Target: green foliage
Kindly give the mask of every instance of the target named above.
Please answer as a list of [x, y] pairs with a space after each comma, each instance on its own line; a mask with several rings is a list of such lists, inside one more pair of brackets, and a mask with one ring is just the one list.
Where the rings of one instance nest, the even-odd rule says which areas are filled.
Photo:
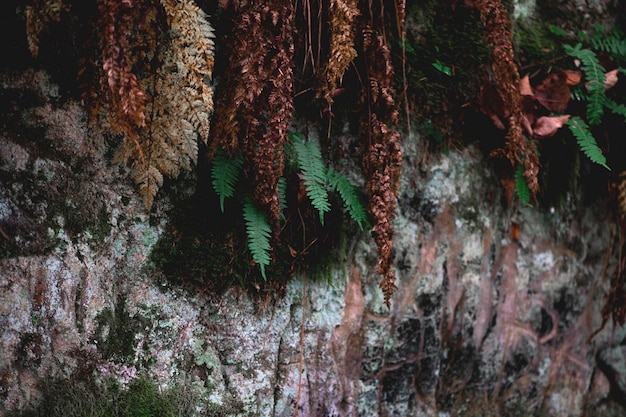
[[271, 243], [270, 245], [271, 229], [266, 214], [253, 204], [252, 200], [247, 200], [244, 204], [243, 209], [243, 213], [246, 224], [246, 229], [248, 240], [248, 247], [252, 255], [255, 262], [259, 265], [262, 276], [266, 280], [265, 268], [270, 265], [271, 259]]
[[284, 216], [282, 212], [283, 211], [287, 208], [287, 181], [285, 177], [281, 177], [277, 183], [279, 199], [281, 210], [281, 214], [284, 221]]
[[131, 382], [128, 390], [125, 394], [125, 405], [123, 408], [123, 415], [126, 417], [140, 417], [175, 416], [175, 411], [169, 401], [161, 395], [157, 386], [152, 382], [144, 378], [137, 378]]
[[96, 318], [98, 325], [96, 334], [96, 338], [100, 351], [107, 358], [119, 361], [131, 361], [135, 355], [135, 334], [139, 333], [143, 327], [141, 323], [142, 319], [136, 315], [131, 316], [127, 310], [125, 297], [119, 296], [116, 304], [113, 309], [106, 308], [101, 311]]
[[224, 210], [224, 202], [227, 197], [233, 197], [235, 190], [235, 186], [240, 172], [243, 165], [243, 156], [239, 152], [235, 158], [229, 158], [225, 151], [219, 149], [213, 159], [211, 172], [212, 180], [212, 185], [220, 200], [220, 208], [223, 214]]
[[600, 25], [597, 25], [592, 35], [593, 36], [581, 36], [581, 38], [589, 40], [595, 50], [606, 53], [621, 66], [622, 65], [626, 64], [626, 39], [617, 32], [613, 32], [612, 34], [607, 36], [602, 33], [602, 29]]
[[321, 224], [324, 224], [324, 213], [330, 211], [330, 204], [326, 187], [326, 170], [323, 162], [320, 148], [315, 143], [308, 141], [304, 141], [302, 135], [293, 133], [290, 137], [296, 153], [299, 167], [303, 177], [303, 181], [306, 188], [307, 194], [313, 205], [318, 211]]
[[528, 184], [524, 175], [524, 168], [522, 165], [518, 165], [516, 169], [514, 178], [515, 186], [515, 191], [519, 198], [522, 205], [530, 205], [531, 193]]
[[[361, 199], [357, 188], [342, 174], [326, 168], [319, 146], [314, 142], [305, 140], [302, 134], [290, 133], [291, 144], [286, 145], [287, 166], [292, 166], [305, 186], [306, 194], [319, 217], [320, 224], [324, 225], [324, 217], [331, 209], [329, 191], [334, 191], [338, 193], [347, 212], [362, 230], [370, 227], [367, 211]], [[270, 240], [272, 232], [266, 213], [254, 205], [248, 193], [243, 192], [243, 213], [245, 221], [248, 246], [255, 263], [259, 265], [262, 277], [266, 279], [266, 268], [270, 265], [272, 248]], [[225, 198], [234, 196], [240, 172], [243, 166], [243, 159], [241, 155], [232, 159], [228, 158], [225, 152], [221, 151], [214, 157], [211, 171], [213, 188], [219, 197], [220, 207], [223, 213]], [[287, 210], [287, 178], [283, 177], [278, 180], [278, 192], [282, 211]], [[280, 219], [286, 220], [283, 212]]]
[[370, 226], [366, 209], [360, 198], [356, 187], [343, 175], [334, 171], [332, 168], [329, 168], [326, 173], [328, 185], [339, 194], [346, 208], [352, 219], [356, 221], [361, 230], [370, 228]]
[[626, 120], [626, 105], [617, 103], [609, 98], [607, 97], [606, 96], [604, 103], [605, 107], [615, 114], [621, 116]]
[[97, 385], [93, 380], [48, 381], [43, 388], [43, 397], [38, 404], [33, 404], [22, 410], [9, 413], [6, 417], [169, 417], [220, 416], [236, 415], [241, 412], [242, 405], [228, 398], [224, 405], [212, 404], [191, 380], [186, 380], [162, 390], [155, 382], [145, 377], [138, 377], [130, 382], [125, 388], [111, 379]]
[[601, 150], [598, 146], [585, 121], [578, 117], [571, 117], [567, 123], [570, 129], [576, 138], [581, 150], [591, 161], [604, 167], [610, 170], [610, 169], [606, 163], [606, 159]]
[[569, 45], [565, 45], [565, 50], [568, 55], [580, 60], [587, 79], [587, 89], [588, 93], [587, 100], [587, 117], [591, 125], [596, 125], [600, 123], [603, 113], [603, 105], [605, 97], [604, 93], [605, 75], [605, 70], [599, 62], [595, 52], [589, 49], [582, 49], [582, 43], [578, 43], [574, 48]]

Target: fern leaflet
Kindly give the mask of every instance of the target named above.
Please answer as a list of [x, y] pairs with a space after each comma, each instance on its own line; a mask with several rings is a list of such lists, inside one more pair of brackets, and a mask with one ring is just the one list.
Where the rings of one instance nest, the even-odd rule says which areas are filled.
[[233, 196], [235, 189], [235, 183], [236, 183], [243, 164], [243, 157], [240, 152], [235, 158], [229, 158], [225, 151], [219, 150], [214, 157], [212, 161], [212, 169], [211, 171], [213, 188], [220, 198], [220, 208], [223, 214], [224, 210], [224, 204], [225, 198]]
[[524, 175], [524, 169], [523, 165], [518, 165], [516, 169], [514, 178], [515, 186], [515, 191], [519, 198], [522, 205], [530, 205], [531, 193], [528, 184]]
[[279, 201], [281, 209], [281, 217], [284, 221], [284, 215], [283, 211], [287, 208], [287, 179], [284, 177], [280, 177], [277, 184], [278, 189], [278, 193]]
[[353, 220], [357, 222], [361, 230], [370, 227], [367, 212], [359, 196], [356, 188], [345, 176], [340, 173], [336, 172], [330, 167], [327, 172], [327, 183], [332, 189], [338, 192], [343, 202], [345, 207]]
[[594, 48], [600, 51], [605, 52], [612, 56], [615, 60], [619, 62], [623, 62], [626, 58], [626, 39], [622, 39], [616, 34], [607, 37], [601, 38], [602, 34], [598, 34], [598, 35], [591, 37], [591, 42]]
[[580, 60], [582, 64], [582, 68], [588, 80], [587, 88], [589, 96], [587, 106], [587, 116], [591, 125], [599, 124], [601, 120], [603, 112], [605, 70], [599, 62], [595, 53], [588, 49], [582, 49], [582, 44], [580, 43], [573, 47], [565, 44], [565, 52], [569, 55]]
[[303, 181], [306, 187], [307, 195], [311, 201], [313, 206], [318, 210], [321, 224], [324, 224], [324, 213], [330, 212], [330, 205], [327, 191], [325, 187], [326, 183], [326, 170], [322, 158], [320, 148], [313, 142], [303, 140], [302, 135], [292, 133], [291, 138], [297, 157], [298, 164], [303, 177]]
[[605, 100], [604, 104], [606, 108], [607, 108], [615, 114], [618, 115], [622, 116], [626, 121], [626, 105], [622, 104], [619, 104], [612, 100], [607, 97]]
[[567, 124], [576, 138], [579, 145], [584, 154], [593, 162], [602, 166], [609, 170], [611, 170], [606, 163], [606, 159], [584, 120], [578, 117], [573, 117], [568, 120]]
[[266, 276], [265, 267], [269, 265], [271, 260], [271, 246], [270, 242], [271, 230], [266, 214], [257, 207], [254, 204], [249, 198], [244, 204], [243, 209], [243, 213], [246, 224], [246, 229], [248, 241], [248, 247], [252, 255], [254, 261], [259, 265], [262, 277], [266, 280]]

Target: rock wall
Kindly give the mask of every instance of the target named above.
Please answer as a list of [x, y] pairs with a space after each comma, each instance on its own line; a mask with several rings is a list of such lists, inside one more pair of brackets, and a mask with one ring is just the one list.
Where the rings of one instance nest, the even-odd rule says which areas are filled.
[[298, 275], [288, 285], [285, 296], [264, 304], [235, 287], [218, 298], [169, 284], [147, 259], [151, 250], [167, 227], [167, 202], [162, 203], [152, 215], [146, 212], [125, 171], [111, 162], [110, 147], [96, 128], [89, 128], [80, 104], [63, 98], [44, 71], [30, 70], [0, 76], [4, 131], [0, 137], [0, 228], [3, 257], [0, 263], [0, 415], [36, 403], [50, 378], [60, 380], [96, 374], [126, 383], [139, 375], [148, 375], [165, 386], [179, 380], [202, 387], [213, 403], [223, 407], [220, 415], [259, 416], [444, 416], [557, 415], [561, 416], [612, 415], [610, 399], [625, 395], [624, 344], [626, 330], [611, 323], [597, 333], [610, 277], [617, 272], [615, 262], [607, 253], [615, 245], [616, 231], [602, 200], [584, 204], [573, 196], [566, 209], [546, 212], [530, 208], [504, 208], [497, 179], [479, 151], [472, 149], [427, 155], [419, 136], [407, 135], [403, 142], [405, 165], [395, 238], [398, 289], [388, 310], [377, 285], [375, 244], [364, 232], [346, 245], [345, 263], [333, 266], [328, 282]]

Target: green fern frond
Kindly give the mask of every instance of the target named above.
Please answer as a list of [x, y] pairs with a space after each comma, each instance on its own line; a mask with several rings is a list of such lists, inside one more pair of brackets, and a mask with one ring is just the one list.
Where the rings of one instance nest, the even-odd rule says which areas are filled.
[[360, 198], [356, 188], [343, 174], [336, 172], [330, 167], [327, 171], [327, 183], [332, 189], [339, 193], [345, 207], [352, 219], [357, 222], [361, 230], [365, 228], [369, 229], [370, 225], [366, 209]]
[[225, 151], [218, 150], [212, 161], [212, 170], [211, 168], [212, 184], [214, 189], [220, 199], [220, 208], [223, 214], [224, 210], [224, 202], [227, 197], [231, 197], [234, 195], [235, 187], [239, 174], [243, 165], [243, 157], [240, 152], [235, 158], [229, 158]]
[[247, 200], [244, 204], [243, 209], [243, 213], [246, 224], [246, 229], [248, 241], [248, 247], [252, 255], [254, 261], [259, 265], [262, 277], [266, 280], [266, 276], [265, 267], [270, 265], [271, 257], [271, 243], [270, 245], [271, 229], [266, 214], [253, 204], [252, 200]]
[[595, 53], [589, 49], [582, 49], [582, 44], [580, 43], [573, 47], [565, 44], [565, 50], [567, 54], [581, 61], [583, 70], [587, 79], [588, 100], [587, 105], [587, 117], [591, 125], [600, 124], [603, 112], [605, 74], [605, 70], [599, 62]]
[[295, 150], [300, 171], [302, 174], [308, 197], [311, 201], [313, 206], [318, 210], [321, 224], [324, 224], [324, 213], [331, 211], [328, 195], [326, 188], [326, 169], [323, 162], [320, 148], [314, 142], [306, 141], [305, 142], [301, 134], [291, 133], [290, 138]]
[[277, 184], [279, 201], [281, 209], [281, 216], [284, 221], [284, 216], [283, 212], [287, 207], [287, 196], [286, 198], [287, 190], [287, 181], [285, 177], [280, 177]]
[[524, 168], [522, 165], [518, 165], [516, 169], [514, 178], [515, 186], [515, 192], [518, 196], [522, 205], [530, 205], [531, 193], [528, 184], [524, 175]]
[[567, 124], [576, 138], [580, 148], [583, 152], [591, 161], [600, 165], [609, 170], [610, 169], [606, 163], [606, 159], [584, 120], [578, 117], [573, 117], [568, 120]]
[[616, 33], [610, 36], [602, 37], [602, 34], [598, 34], [598, 36], [591, 37], [591, 42], [593, 46], [596, 50], [604, 52], [608, 54], [617, 61], [622, 61], [626, 60], [626, 39], [621, 38]]
[[621, 116], [626, 120], [626, 105], [622, 104], [619, 104], [612, 100], [607, 97], [604, 103], [605, 107], [615, 114]]

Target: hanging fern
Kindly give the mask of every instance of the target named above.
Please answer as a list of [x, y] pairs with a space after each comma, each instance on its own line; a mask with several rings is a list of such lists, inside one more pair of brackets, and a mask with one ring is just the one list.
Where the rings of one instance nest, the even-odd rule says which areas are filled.
[[626, 40], [616, 34], [615, 33], [609, 36], [605, 36], [600, 32], [595, 33], [590, 37], [591, 43], [595, 49], [609, 54], [615, 60], [619, 62], [624, 62], [626, 59]]
[[329, 168], [326, 173], [328, 185], [334, 190], [339, 193], [344, 205], [352, 219], [356, 221], [360, 228], [362, 230], [370, 227], [367, 212], [360, 198], [356, 188], [345, 176], [340, 173], [335, 172], [332, 168]]
[[519, 198], [522, 205], [530, 205], [531, 193], [528, 184], [524, 175], [524, 169], [523, 165], [518, 165], [516, 169], [514, 178], [515, 184], [515, 191]]
[[604, 92], [605, 74], [605, 70], [599, 62], [595, 53], [589, 49], [582, 49], [582, 44], [578, 43], [574, 48], [565, 44], [565, 50], [567, 54], [581, 61], [583, 70], [587, 79], [588, 100], [587, 105], [587, 117], [591, 125], [600, 124], [603, 113]]
[[246, 228], [248, 247], [252, 255], [254, 261], [259, 265], [262, 277], [266, 279], [265, 267], [269, 265], [271, 260], [271, 243], [270, 245], [271, 229], [266, 214], [253, 203], [251, 199], [244, 201], [243, 213], [246, 224]]
[[584, 120], [578, 117], [573, 117], [568, 120], [567, 124], [576, 138], [579, 145], [584, 154], [593, 162], [598, 164], [610, 170], [610, 169], [606, 163], [606, 159]]
[[304, 141], [301, 134], [290, 134], [296, 155], [300, 171], [307, 191], [307, 195], [310, 199], [312, 204], [318, 211], [320, 219], [320, 223], [324, 225], [324, 214], [330, 210], [330, 205], [328, 195], [326, 188], [326, 169], [323, 162], [320, 149], [315, 143], [308, 141]]
[[617, 103], [607, 97], [606, 97], [604, 103], [605, 107], [615, 114], [621, 116], [626, 120], [626, 105]]
[[233, 159], [229, 158], [225, 151], [219, 150], [213, 158], [211, 174], [213, 187], [220, 199], [220, 208], [223, 214], [224, 210], [224, 202], [227, 197], [233, 197], [235, 189], [235, 184], [237, 180], [243, 164], [243, 157], [241, 153], [238, 153]]
[[287, 201], [286, 197], [287, 189], [287, 181], [285, 177], [280, 177], [277, 184], [278, 189], [278, 193], [279, 201], [281, 209], [281, 216], [283, 211], [287, 208]]

